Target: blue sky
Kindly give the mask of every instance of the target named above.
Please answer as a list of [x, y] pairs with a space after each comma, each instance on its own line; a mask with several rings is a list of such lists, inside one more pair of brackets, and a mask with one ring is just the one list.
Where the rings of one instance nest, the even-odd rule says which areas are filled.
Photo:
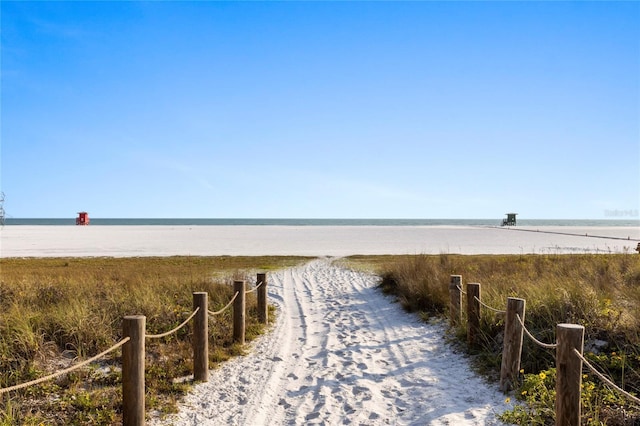
[[94, 217], [500, 218], [506, 211], [517, 211], [522, 218], [606, 218], [609, 211], [633, 212], [640, 208], [640, 2], [1, 2], [1, 188], [6, 197], [5, 209], [10, 217], [70, 217], [85, 209]]

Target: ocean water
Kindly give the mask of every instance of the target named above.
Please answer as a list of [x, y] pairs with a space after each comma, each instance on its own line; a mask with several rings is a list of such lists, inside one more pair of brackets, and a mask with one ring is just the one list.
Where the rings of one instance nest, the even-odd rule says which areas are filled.
[[[283, 218], [279, 219], [267, 218], [263, 219], [255, 218], [219, 218], [215, 219], [195, 218], [191, 219], [179, 218], [91, 218], [90, 223], [94, 226], [152, 226], [156, 225], [173, 226], [231, 226], [235, 225], [276, 226], [497, 226], [501, 224], [503, 218], [489, 219], [323, 219], [301, 218]], [[640, 219], [618, 219], [598, 220], [578, 219], [574, 220], [566, 219], [518, 219], [517, 224], [523, 226], [629, 226], [640, 226]], [[27, 225], [36, 225], [75, 226], [75, 218], [8, 218], [4, 221], [6, 226]]]

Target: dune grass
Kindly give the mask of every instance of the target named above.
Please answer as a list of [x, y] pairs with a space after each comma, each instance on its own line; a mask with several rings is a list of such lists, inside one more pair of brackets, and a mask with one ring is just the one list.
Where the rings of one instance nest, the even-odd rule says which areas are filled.
[[[0, 259], [0, 388], [21, 383], [60, 369], [100, 352], [121, 339], [121, 317], [133, 314], [147, 315], [147, 333], [160, 333], [177, 326], [192, 310], [192, 291], [208, 291], [210, 310], [220, 309], [232, 297], [231, 279], [255, 280], [255, 273], [295, 265], [307, 259], [279, 257], [173, 257], [165, 258], [138, 258]], [[364, 268], [380, 274], [382, 290], [394, 294], [406, 309], [427, 316], [447, 315], [449, 278], [452, 273], [462, 275], [464, 282], [481, 282], [483, 302], [502, 309], [508, 296], [527, 299], [526, 325], [541, 341], [554, 342], [555, 325], [560, 322], [580, 323], [586, 327], [586, 357], [625, 389], [640, 395], [640, 256], [634, 254], [467, 256], [444, 254], [434, 256], [353, 256], [346, 261], [351, 267]], [[0, 396], [0, 425], [81, 424], [113, 425], [121, 422], [120, 350], [95, 365], [44, 384]], [[191, 383], [173, 380], [191, 374], [191, 349], [189, 325], [175, 335], [158, 341], [147, 341], [147, 411], [171, 412], [176, 409], [176, 402], [188, 389]], [[504, 414], [504, 419], [519, 424], [553, 424], [554, 352], [536, 347], [525, 337], [520, 388], [508, 397], [521, 399], [525, 405]], [[631, 425], [640, 422], [638, 409], [587, 373], [584, 380], [582, 425]], [[501, 317], [483, 309], [481, 346], [470, 350], [480, 371], [494, 377], [499, 373], [503, 331]], [[230, 312], [210, 320], [210, 362], [212, 366], [244, 351], [231, 342], [231, 317]], [[255, 313], [255, 293], [248, 296], [247, 337], [250, 341], [262, 331]], [[452, 331], [464, 343], [464, 329]]]
[[[555, 328], [557, 323], [577, 323], [585, 326], [585, 356], [627, 391], [640, 395], [640, 255], [628, 254], [571, 255], [492, 255], [468, 256], [444, 254], [433, 256], [420, 255], [412, 256], [355, 257], [349, 259], [349, 264], [370, 269], [382, 276], [382, 290], [394, 294], [407, 310], [420, 312], [426, 316], [448, 314], [448, 283], [452, 274], [462, 275], [464, 283], [481, 282], [483, 302], [498, 309], [505, 309], [507, 297], [526, 298], [526, 326], [540, 341], [555, 342]], [[523, 425], [538, 424], [553, 424], [555, 374], [554, 351], [538, 347], [525, 337], [522, 360], [521, 387], [510, 396], [522, 400], [524, 405], [504, 414], [504, 420]], [[585, 371], [583, 390], [583, 425], [640, 425], [640, 409], [605, 386]], [[503, 318], [483, 308], [481, 326], [482, 338], [478, 348], [467, 350], [474, 355], [475, 363], [482, 372], [496, 378], [500, 371], [503, 331]], [[463, 343], [466, 330], [463, 325], [453, 333]]]
[[[211, 310], [221, 309], [231, 298], [233, 293], [230, 283], [233, 279], [246, 279], [249, 284], [255, 282], [255, 272], [264, 272], [301, 263], [304, 258], [282, 257], [166, 257], [162, 258], [64, 258], [42, 259], [0, 259], [0, 388], [25, 382], [59, 370], [107, 349], [122, 338], [122, 317], [137, 314], [147, 316], [147, 334], [161, 333], [177, 326], [192, 312], [192, 291], [205, 291], [209, 293], [209, 306]], [[95, 365], [42, 384], [0, 396], [0, 425], [81, 424], [111, 425], [121, 423], [121, 383], [120, 362], [121, 350], [117, 350]], [[159, 340], [147, 340], [146, 385], [148, 411], [170, 412], [176, 409], [176, 402], [189, 388], [189, 382], [174, 380], [192, 374], [190, 325], [173, 335]], [[243, 348], [232, 343], [232, 319], [230, 310], [210, 320], [210, 366], [243, 352]], [[263, 329], [257, 321], [255, 292], [247, 297], [247, 341], [255, 338]]]

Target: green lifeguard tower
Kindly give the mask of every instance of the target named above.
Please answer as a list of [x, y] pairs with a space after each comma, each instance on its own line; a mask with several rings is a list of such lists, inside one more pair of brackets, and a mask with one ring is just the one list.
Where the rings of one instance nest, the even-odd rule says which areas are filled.
[[502, 220], [502, 222], [501, 226], [516, 226], [516, 217], [517, 213], [507, 213], [506, 215], [507, 217]]

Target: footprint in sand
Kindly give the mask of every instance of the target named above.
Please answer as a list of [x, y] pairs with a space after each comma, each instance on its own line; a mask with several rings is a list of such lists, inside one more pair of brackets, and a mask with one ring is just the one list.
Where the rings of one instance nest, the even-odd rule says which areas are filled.
[[278, 404], [281, 406], [283, 406], [285, 410], [290, 408], [292, 405], [288, 403], [285, 399], [280, 399]]
[[305, 415], [305, 420], [307, 420], [307, 421], [316, 419], [320, 417], [320, 413], [319, 412], [315, 412], [310, 414], [309, 413], [306, 417]]

